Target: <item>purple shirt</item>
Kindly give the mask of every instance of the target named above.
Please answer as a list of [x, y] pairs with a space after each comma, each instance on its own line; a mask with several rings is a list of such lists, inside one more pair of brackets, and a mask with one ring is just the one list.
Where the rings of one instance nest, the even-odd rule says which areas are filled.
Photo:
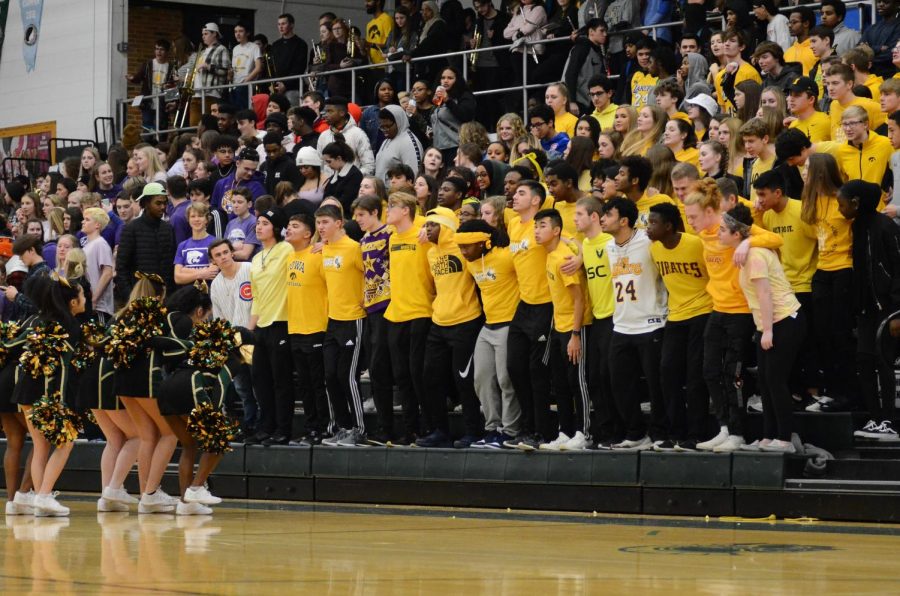
[[235, 217], [231, 219], [228, 223], [225, 231], [224, 238], [230, 241], [236, 250], [241, 247], [245, 242], [256, 246], [250, 256], [251, 258], [259, 248], [260, 244], [256, 236], [255, 229], [257, 218], [253, 214], [249, 214], [246, 218], [242, 219]]
[[364, 305], [367, 313], [384, 312], [390, 303], [389, 256], [389, 239], [391, 232], [388, 226], [384, 225], [373, 233], [366, 233], [360, 241], [364, 266]]
[[170, 216], [169, 221], [174, 230], [175, 241], [178, 245], [192, 236], [192, 231], [189, 224], [186, 211], [191, 202], [186, 200], [174, 207]]
[[188, 268], [203, 268], [210, 264], [208, 252], [208, 248], [216, 239], [214, 236], [210, 235], [201, 240], [196, 240], [192, 238], [188, 238], [180, 243], [177, 248], [174, 261], [174, 265], [181, 265]]

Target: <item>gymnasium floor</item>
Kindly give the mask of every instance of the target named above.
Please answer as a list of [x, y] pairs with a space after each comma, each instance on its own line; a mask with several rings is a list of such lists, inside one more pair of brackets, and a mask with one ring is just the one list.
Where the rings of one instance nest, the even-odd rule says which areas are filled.
[[880, 594], [900, 592], [900, 566], [895, 564], [900, 545], [900, 526], [691, 518], [662, 518], [474, 510], [288, 504], [265, 502], [225, 502], [209, 518], [95, 512], [93, 499], [66, 496], [60, 500], [73, 508], [71, 518], [8, 517], [0, 532], [0, 594], [211, 594], [420, 595], [624, 594], [637, 589], [667, 594]]

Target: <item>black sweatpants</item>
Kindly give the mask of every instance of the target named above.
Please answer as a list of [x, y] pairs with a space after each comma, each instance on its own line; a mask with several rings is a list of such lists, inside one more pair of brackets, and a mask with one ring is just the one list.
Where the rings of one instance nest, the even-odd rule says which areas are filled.
[[333, 415], [331, 411], [326, 392], [324, 362], [324, 344], [325, 336], [324, 332], [308, 334], [293, 334], [289, 336], [294, 369], [298, 377], [298, 387], [303, 403], [305, 418], [305, 429], [307, 433], [312, 432], [322, 433], [327, 430], [333, 432]]
[[796, 292], [796, 296], [801, 305], [805, 321], [804, 330], [804, 341], [799, 350], [795, 366], [792, 371], [790, 379], [791, 393], [803, 396], [808, 393], [808, 389], [813, 388], [817, 389], [821, 392], [824, 387], [824, 381], [820, 372], [822, 367], [820, 361], [818, 344], [815, 329], [815, 322], [812, 292]]
[[421, 432], [419, 411], [425, 395], [424, 370], [427, 337], [431, 324], [431, 318], [419, 318], [401, 322], [387, 321], [388, 343], [394, 379], [397, 384], [403, 410], [404, 432], [408, 435], [417, 435]]
[[272, 436], [278, 435], [291, 438], [295, 396], [293, 388], [293, 366], [290, 342], [287, 330], [287, 322], [277, 321], [266, 327], [257, 327], [255, 334], [255, 342], [252, 363], [252, 375], [255, 391], [260, 407], [260, 430]]
[[389, 435], [393, 435], [393, 380], [390, 353], [388, 345], [388, 324], [384, 317], [384, 311], [368, 313], [366, 327], [366, 338], [365, 345], [368, 356], [368, 368], [374, 402], [376, 408], [378, 424], [380, 432]]
[[508, 336], [507, 367], [522, 412], [521, 432], [528, 435], [536, 433], [545, 439], [551, 440], [556, 437], [550, 424], [550, 392], [551, 386], [549, 368], [550, 335], [552, 330], [552, 303], [531, 305], [521, 300], [511, 322]]
[[866, 408], [870, 413], [870, 418], [878, 422], [894, 420], [896, 413], [895, 403], [896, 385], [894, 370], [882, 361], [876, 340], [878, 327], [890, 313], [879, 311], [859, 315], [857, 319], [857, 333], [858, 339], [856, 360], [860, 389]]
[[798, 361], [798, 355], [805, 339], [807, 323], [802, 308], [797, 313], [773, 324], [773, 346], [768, 350], [764, 350], [760, 344], [761, 332], [757, 331], [754, 337], [757, 349], [758, 377], [763, 406], [764, 427], [763, 434], [765, 438], [790, 441], [793, 430], [793, 401], [789, 382], [791, 373]]
[[425, 398], [423, 403], [426, 425], [429, 431], [440, 430], [449, 436], [449, 424], [447, 402], [448, 388], [445, 383], [448, 376], [448, 366], [462, 406], [465, 430], [465, 434], [471, 436], [483, 436], [484, 422], [480, 412], [480, 403], [474, 390], [474, 351], [477, 338], [484, 320], [480, 317], [469, 321], [451, 326], [431, 325], [426, 342], [424, 371], [425, 385]]
[[815, 333], [824, 374], [825, 392], [828, 396], [839, 399], [844, 398], [856, 401], [857, 393], [854, 380], [856, 372], [854, 348], [856, 344], [853, 336], [854, 322], [852, 286], [852, 268], [848, 268], [836, 271], [827, 271], [817, 270], [813, 276], [812, 285], [813, 314]]
[[[629, 440], [639, 440], [648, 434], [653, 441], [664, 440], [667, 436], [665, 405], [662, 395], [660, 380], [660, 367], [663, 333], [663, 328], [647, 333], [631, 335], [613, 332], [610, 347], [610, 359], [611, 381], [617, 409], [624, 422], [625, 438]], [[646, 377], [648, 394], [651, 405], [651, 418], [649, 434], [640, 409], [640, 398], [637, 388], [642, 373]]]
[[678, 321], [667, 321], [664, 332], [660, 370], [661, 384], [666, 407], [669, 440], [677, 442], [687, 439], [698, 442], [706, 439], [707, 420], [709, 416], [709, 396], [703, 373], [704, 334], [709, 314], [703, 314], [686, 320]]
[[714, 311], [709, 316], [704, 334], [703, 374], [712, 403], [714, 413], [720, 426], [727, 426], [731, 435], [743, 435], [742, 419], [744, 403], [742, 392], [742, 378], [748, 342], [754, 331], [752, 315], [748, 313], [723, 313]]
[[363, 340], [365, 319], [346, 321], [338, 321], [329, 318], [324, 345], [325, 378], [328, 397], [337, 425], [343, 429], [358, 429], [361, 433], [365, 433], [362, 403], [359, 387], [360, 366], [363, 356]]
[[572, 438], [577, 430], [590, 439], [590, 407], [586, 358], [587, 358], [591, 325], [582, 326], [580, 341], [582, 356], [578, 364], [573, 364], [568, 356], [567, 347], [571, 337], [571, 332], [563, 332], [553, 331], [551, 337], [550, 365], [552, 373], [552, 380], [558, 408], [559, 430]]
[[598, 442], [620, 442], [624, 437], [624, 424], [616, 406], [610, 378], [610, 354], [613, 325], [612, 316], [602, 319], [594, 319], [588, 339], [587, 356], [585, 360], [587, 364], [589, 393], [595, 416], [594, 433]]

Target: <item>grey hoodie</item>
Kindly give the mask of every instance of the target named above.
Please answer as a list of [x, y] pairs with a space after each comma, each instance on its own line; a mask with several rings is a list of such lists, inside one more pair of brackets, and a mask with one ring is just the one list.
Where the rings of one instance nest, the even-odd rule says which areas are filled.
[[397, 135], [393, 138], [384, 140], [377, 152], [375, 162], [375, 176], [384, 180], [389, 184], [387, 173], [392, 167], [402, 164], [408, 165], [415, 174], [418, 170], [423, 154], [422, 144], [409, 128], [409, 123], [407, 115], [399, 105], [388, 105], [384, 108], [391, 113], [397, 125]]

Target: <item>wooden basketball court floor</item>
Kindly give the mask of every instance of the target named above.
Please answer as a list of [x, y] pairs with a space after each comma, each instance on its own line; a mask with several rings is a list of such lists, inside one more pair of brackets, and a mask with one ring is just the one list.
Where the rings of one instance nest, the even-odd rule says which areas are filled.
[[667, 594], [900, 594], [900, 526], [819, 522], [617, 516], [503, 511], [226, 501], [212, 516], [186, 517], [96, 512], [94, 498], [67, 496], [61, 500], [72, 507], [71, 518], [7, 517], [0, 529], [0, 594], [214, 594], [417, 595], [628, 594], [639, 590]]

